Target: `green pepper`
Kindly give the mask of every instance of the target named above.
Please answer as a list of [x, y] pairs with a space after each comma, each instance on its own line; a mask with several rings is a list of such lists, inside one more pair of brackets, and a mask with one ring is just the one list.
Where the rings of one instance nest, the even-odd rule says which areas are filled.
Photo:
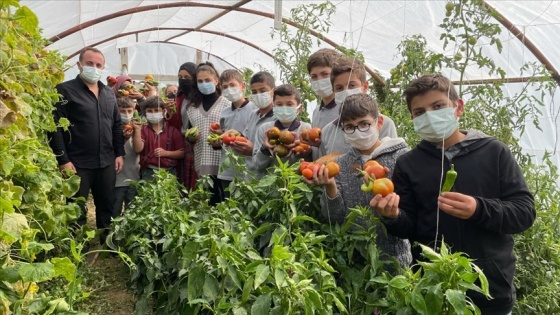
[[451, 169], [446, 172], [446, 176], [445, 181], [442, 187], [442, 192], [447, 192], [451, 191], [457, 176], [457, 172], [454, 169], [454, 164], [451, 164]]
[[373, 180], [370, 180], [368, 185], [367, 183], [366, 185], [365, 181], [361, 186], [361, 190], [365, 192], [371, 192], [373, 189]]

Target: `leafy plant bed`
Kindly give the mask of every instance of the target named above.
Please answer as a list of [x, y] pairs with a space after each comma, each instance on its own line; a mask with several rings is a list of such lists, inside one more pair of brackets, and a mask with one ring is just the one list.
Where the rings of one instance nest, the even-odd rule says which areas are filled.
[[[162, 171], [157, 173], [153, 182], [139, 181], [138, 196], [124, 216], [117, 219], [108, 240], [115, 247], [130, 255], [138, 267], [130, 279], [130, 284], [138, 296], [135, 308], [136, 314], [144, 314], [150, 310], [156, 314], [373, 314], [376, 310], [384, 314], [400, 314], [428, 311], [432, 314], [448, 314], [479, 313], [464, 294], [468, 288], [488, 293], [484, 276], [465, 256], [448, 253], [444, 245], [438, 254], [427, 248], [423, 249], [429, 264], [421, 265], [425, 273], [400, 270], [398, 275], [391, 275], [386, 269], [399, 269], [393, 261], [381, 261], [375, 242], [377, 220], [368, 209], [353, 209], [343, 226], [333, 226], [319, 221], [317, 200], [320, 192], [307, 186], [295, 172], [296, 165], [290, 167], [282, 164], [274, 172], [259, 181], [245, 182], [234, 182], [230, 199], [214, 207], [207, 205], [209, 178], [202, 178], [196, 190], [189, 193], [188, 198], [183, 198], [174, 176]], [[364, 228], [353, 223], [359, 218], [371, 223]], [[482, 289], [474, 284], [477, 279], [481, 279]], [[153, 309], [147, 306], [151, 297], [154, 302]]]

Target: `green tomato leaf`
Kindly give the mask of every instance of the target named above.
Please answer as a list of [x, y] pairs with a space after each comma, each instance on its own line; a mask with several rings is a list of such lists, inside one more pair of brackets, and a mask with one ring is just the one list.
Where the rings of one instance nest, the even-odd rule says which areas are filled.
[[258, 297], [251, 307], [251, 315], [268, 315], [270, 311], [271, 303], [271, 298], [270, 294], [267, 293]]
[[57, 257], [51, 259], [52, 264], [53, 262], [54, 267], [55, 277], [59, 276], [63, 276], [68, 282], [73, 282], [75, 279], [76, 271], [76, 267], [71, 261], [68, 257], [61, 258]]
[[202, 267], [196, 267], [189, 270], [188, 277], [187, 286], [188, 288], [187, 293], [187, 297], [189, 301], [196, 299], [202, 292], [203, 287], [205, 282], [205, 278], [206, 272]]
[[423, 315], [428, 314], [426, 302], [423, 297], [419, 290], [415, 289], [411, 294], [411, 304], [412, 306], [418, 313], [419, 314]]
[[214, 301], [218, 295], [219, 288], [219, 284], [217, 280], [213, 275], [209, 274], [207, 274], [205, 280], [203, 288], [204, 295], [211, 301]]
[[403, 289], [409, 285], [408, 281], [406, 279], [403, 275], [399, 275], [390, 280], [389, 282], [389, 286], [399, 289]]
[[448, 302], [450, 303], [457, 314], [463, 314], [465, 313], [466, 305], [466, 297], [465, 293], [459, 290], [448, 289], [445, 293], [445, 296]]
[[481, 288], [483, 293], [489, 297], [491, 298], [489, 291], [489, 284], [487, 279], [482, 270], [477, 265], [473, 263], [472, 265], [476, 273], [478, 274], [480, 282], [480, 288]]
[[270, 269], [268, 265], [264, 264], [260, 264], [256, 269], [255, 274], [254, 289], [257, 289], [262, 283], [266, 281], [270, 273]]
[[425, 300], [426, 304], [428, 307], [429, 314], [440, 314], [443, 306], [444, 297], [443, 296], [441, 285], [442, 287], [442, 285], [443, 284], [439, 283], [429, 288], [427, 292], [426, 291]]
[[24, 264], [19, 267], [18, 271], [21, 277], [24, 282], [40, 282], [52, 279], [55, 275], [54, 266], [49, 261], [44, 263], [36, 263]]
[[248, 314], [246, 309], [242, 307], [236, 307], [232, 310], [233, 314], [234, 315], [246, 315]]
[[275, 245], [272, 250], [271, 258], [275, 260], [288, 260], [295, 256], [294, 255], [294, 254], [290, 252], [289, 248], [285, 246], [283, 246]]
[[243, 289], [241, 300], [244, 304], [247, 301], [252, 291], [254, 280], [253, 276], [250, 276], [245, 283]]

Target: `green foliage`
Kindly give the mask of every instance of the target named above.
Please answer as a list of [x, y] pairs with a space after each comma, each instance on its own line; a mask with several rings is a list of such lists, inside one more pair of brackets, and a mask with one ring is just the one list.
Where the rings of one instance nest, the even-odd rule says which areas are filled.
[[554, 292], [558, 292], [559, 286], [560, 268], [558, 252], [560, 246], [558, 230], [559, 222], [556, 202], [559, 195], [557, 168], [551, 163], [548, 154], [541, 162], [522, 152], [518, 139], [525, 131], [528, 122], [539, 128], [539, 116], [544, 106], [544, 100], [547, 95], [552, 95], [557, 85], [544, 66], [529, 62], [520, 69], [522, 75], [531, 78], [521, 84], [521, 92], [512, 95], [505, 93], [504, 80], [481, 84], [462, 84], [467, 65], [476, 64], [490, 76], [503, 79], [506, 72], [497, 66], [491, 59], [483, 54], [481, 42], [489, 43], [501, 52], [502, 45], [497, 36], [501, 31], [494, 19], [496, 13], [486, 9], [479, 0], [451, 1], [446, 5], [447, 15], [441, 24], [444, 49], [453, 48], [455, 55], [447, 56], [429, 51], [424, 38], [419, 34], [404, 39], [398, 48], [401, 61], [391, 72], [391, 77], [387, 79], [385, 89], [373, 83], [372, 92], [379, 98], [381, 111], [394, 119], [400, 134], [412, 147], [418, 142], [406, 104], [402, 97], [402, 93], [414, 79], [425, 73], [440, 72], [444, 69], [452, 69], [461, 75], [457, 86], [460, 97], [466, 100], [464, 113], [460, 121], [461, 127], [467, 129], [477, 129], [495, 137], [508, 145], [521, 167], [535, 199], [537, 218], [532, 228], [516, 236], [515, 252], [518, 259], [515, 283], [518, 298], [515, 313], [530, 314], [559, 313], [560, 309]]
[[[398, 270], [393, 262], [380, 260], [374, 237], [380, 224], [368, 208], [353, 209], [344, 225], [332, 226], [318, 222], [318, 199], [320, 190], [307, 186], [295, 172], [297, 165], [290, 166], [279, 162], [279, 166], [259, 181], [234, 180], [231, 186], [231, 198], [214, 207], [208, 205], [208, 186], [212, 181], [203, 176], [196, 189], [183, 199], [174, 176], [164, 171], [157, 171], [153, 182], [139, 181], [137, 198], [123, 217], [118, 218], [109, 239], [115, 247], [127, 252], [138, 266], [131, 276], [131, 283], [138, 295], [136, 314], [148, 313], [151, 298], [154, 314], [163, 314], [371, 314], [376, 308], [383, 313], [390, 313], [392, 308], [379, 302], [386, 286], [380, 279], [391, 281], [392, 277], [386, 270]], [[472, 284], [478, 277], [478, 273], [467, 268], [469, 261], [459, 254], [452, 254], [449, 259], [442, 250], [440, 261], [432, 261], [439, 266], [439, 278], [427, 272], [431, 283], [449, 290], [451, 296], [444, 301], [464, 301], [467, 288], [478, 288]], [[452, 282], [443, 278], [460, 279], [469, 272], [470, 285], [465, 285], [463, 281]], [[417, 277], [409, 282], [413, 285], [428, 281], [423, 277]], [[467, 266], [464, 270], [450, 267], [457, 262]]]
[[[78, 190], [80, 179], [75, 175], [64, 176], [59, 172], [56, 160], [47, 143], [47, 133], [56, 127], [51, 115], [52, 105], [59, 99], [54, 87], [65, 77], [62, 70], [64, 58], [57, 53], [44, 50], [47, 42], [40, 34], [37, 17], [27, 7], [19, 5], [18, 1], [1, 1], [0, 6], [0, 93], [0, 314], [77, 314], [73, 309], [73, 298], [80, 295], [79, 285], [80, 277], [77, 273], [75, 262], [67, 257], [60, 257], [64, 250], [59, 244], [65, 239], [70, 239], [68, 225], [78, 217], [80, 210], [76, 204], [66, 204], [66, 197], [72, 196]], [[43, 290], [55, 282], [60, 284], [59, 294], [55, 295]]]
[[331, 25], [330, 18], [336, 9], [335, 5], [329, 1], [321, 3], [314, 3], [303, 5], [299, 5], [291, 10], [291, 15], [289, 19], [298, 25], [297, 29], [294, 33], [290, 31], [287, 24], [283, 23], [280, 30], [273, 30], [271, 37], [279, 36], [280, 44], [273, 50], [274, 58], [281, 71], [281, 80], [286, 83], [289, 83], [300, 90], [304, 107], [300, 114], [302, 120], [310, 121], [306, 110], [309, 103], [316, 101], [316, 96], [312, 90], [308, 79], [307, 64], [308, 56], [312, 53], [311, 48], [314, 42], [319, 46], [321, 42], [321, 36], [314, 38], [309, 31], [314, 31], [320, 34], [327, 34]]

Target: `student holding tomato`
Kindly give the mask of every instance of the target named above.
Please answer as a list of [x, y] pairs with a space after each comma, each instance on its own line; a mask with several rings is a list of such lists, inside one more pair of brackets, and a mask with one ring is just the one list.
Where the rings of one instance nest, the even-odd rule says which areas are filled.
[[[349, 209], [358, 206], [368, 206], [373, 195], [371, 191], [366, 192], [361, 190], [361, 186], [370, 184], [365, 182], [374, 179], [375, 175], [388, 178], [377, 179], [383, 181], [389, 181], [397, 158], [409, 150], [403, 138], [391, 138], [387, 137], [380, 139], [380, 131], [384, 122], [380, 114], [375, 100], [367, 94], [356, 94], [347, 97], [345, 101], [345, 109], [341, 112], [340, 119], [342, 124], [341, 131], [344, 135], [345, 139], [352, 147], [348, 152], [335, 158], [340, 167], [340, 173], [334, 177], [328, 178], [329, 168], [325, 165], [313, 168], [313, 176], [311, 180], [305, 179], [309, 184], [324, 185], [324, 190], [321, 200], [321, 214], [331, 223], [343, 223], [349, 213]], [[411, 261], [410, 245], [408, 240], [403, 240], [391, 235], [386, 235], [380, 226], [378, 226], [376, 240], [381, 253], [381, 257], [387, 259], [392, 257], [396, 258], [401, 266], [408, 266]], [[367, 179], [362, 179], [360, 172], [366, 168], [369, 174]], [[369, 165], [379, 166], [379, 169], [372, 169]], [[363, 225], [368, 224], [361, 220], [359, 223]], [[389, 265], [388, 270], [396, 270]]]
[[[484, 273], [488, 280], [491, 299], [473, 291], [466, 292], [484, 315], [506, 315], [511, 313], [515, 300], [515, 289], [513, 283], [515, 268], [515, 257], [513, 251], [514, 239], [512, 234], [521, 233], [532, 225], [536, 215], [533, 198], [528, 188], [520, 168], [505, 144], [477, 130], [459, 131], [458, 121], [464, 111], [464, 105], [450, 80], [438, 74], [430, 74], [413, 81], [404, 94], [413, 119], [415, 130], [423, 140], [416, 148], [397, 159], [393, 177], [396, 192], [385, 197], [375, 196], [370, 204], [382, 217], [388, 232], [393, 235], [432, 247], [436, 241], [436, 247], [443, 240], [452, 250], [464, 252]], [[441, 192], [444, 186], [442, 172], [450, 169], [453, 164], [457, 176], [450, 192]], [[413, 247], [413, 257], [420, 260], [420, 248]]]

